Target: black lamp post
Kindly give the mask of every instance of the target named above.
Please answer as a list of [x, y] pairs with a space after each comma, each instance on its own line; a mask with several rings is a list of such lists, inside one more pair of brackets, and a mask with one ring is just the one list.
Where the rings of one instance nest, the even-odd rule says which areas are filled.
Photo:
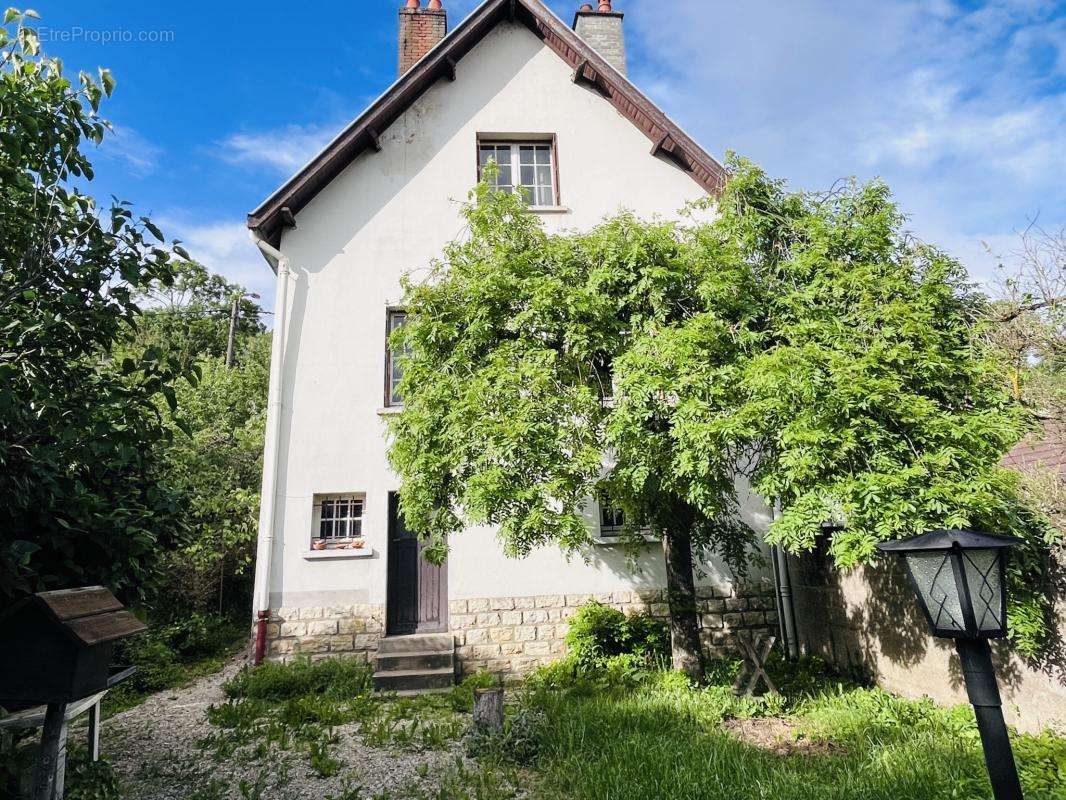
[[1019, 538], [961, 530], [936, 530], [916, 537], [878, 544], [880, 551], [898, 554], [904, 562], [920, 603], [935, 636], [953, 638], [961, 663], [969, 699], [974, 708], [990, 779], [997, 800], [1023, 800], [1022, 792], [1004, 718], [988, 640], [1006, 636], [1005, 566], [1011, 547], [1021, 542]]

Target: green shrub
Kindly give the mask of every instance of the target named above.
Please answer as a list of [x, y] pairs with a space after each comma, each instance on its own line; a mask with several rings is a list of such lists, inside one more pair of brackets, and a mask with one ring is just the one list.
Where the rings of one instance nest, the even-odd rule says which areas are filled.
[[624, 642], [625, 650], [643, 658], [649, 663], [664, 663], [669, 660], [671, 653], [671, 644], [668, 624], [664, 621], [653, 617], [647, 613], [632, 614], [626, 619], [624, 631]]
[[181, 683], [189, 677], [187, 666], [200, 660], [225, 656], [242, 635], [243, 627], [231, 619], [195, 613], [180, 620], [164, 625], [152, 625], [146, 634], [121, 642], [117, 660], [137, 667], [137, 671], [122, 688], [128, 694], [157, 692]]
[[538, 668], [527, 679], [525, 685], [527, 690], [533, 693], [547, 691], [563, 691], [579, 696], [590, 696], [605, 692], [615, 692], [633, 688], [652, 679], [659, 671], [650, 668], [643, 657], [628, 653], [599, 659], [591, 664], [584, 663], [572, 654], [564, 658]]
[[64, 796], [67, 800], [120, 800], [122, 793], [118, 776], [113, 766], [104, 757], [95, 762], [90, 760], [87, 748], [80, 747], [68, 752], [66, 775], [66, 788]]
[[610, 656], [618, 655], [626, 651], [626, 618], [620, 611], [596, 602], [590, 602], [579, 608], [570, 620], [566, 641], [570, 653], [582, 666], [591, 666]]
[[1066, 738], [1047, 730], [1037, 735], [1019, 735], [1013, 743], [1023, 783], [1029, 792], [1044, 792], [1050, 797], [1066, 797]]
[[354, 659], [329, 659], [313, 662], [305, 655], [287, 664], [267, 662], [256, 667], [243, 670], [223, 686], [226, 696], [233, 698], [251, 698], [278, 701], [288, 700], [306, 695], [323, 695], [336, 699], [349, 699], [372, 693], [372, 668], [365, 662]]
[[480, 669], [475, 673], [465, 676], [461, 683], [448, 694], [448, 698], [451, 709], [456, 712], [469, 712], [472, 708], [475, 690], [479, 689], [494, 688], [501, 685], [501, 680], [499, 676], [484, 669]]
[[570, 621], [566, 641], [571, 655], [585, 668], [602, 665], [605, 660], [619, 655], [636, 655], [649, 664], [658, 662], [669, 655], [670, 645], [668, 629], [665, 623], [646, 614], [635, 614], [627, 617], [616, 609], [597, 602], [590, 602], [580, 608]]

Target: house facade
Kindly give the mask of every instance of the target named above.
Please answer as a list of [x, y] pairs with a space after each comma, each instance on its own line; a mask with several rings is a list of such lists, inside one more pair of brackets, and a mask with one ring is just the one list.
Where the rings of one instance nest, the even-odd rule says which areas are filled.
[[[537, 0], [488, 0], [450, 33], [440, 1], [409, 0], [399, 12], [399, 80], [320, 154], [249, 216], [249, 228], [279, 278], [255, 600], [261, 655], [285, 659], [297, 654], [353, 654], [371, 659], [404, 647], [405, 637], [432, 636], [434, 650], [447, 641], [460, 668], [519, 673], [562, 654], [569, 615], [590, 599], [666, 617], [665, 570], [661, 543], [650, 541], [634, 562], [617, 545], [618, 513], [588, 502], [589, 545], [569, 559], [556, 548], [543, 548], [522, 559], [509, 559], [491, 528], [473, 527], [453, 537], [446, 565], [433, 568], [421, 558], [418, 536], [406, 530], [395, 496], [400, 483], [387, 462], [386, 417], [403, 411], [396, 387], [402, 364], [387, 348], [388, 333], [404, 322], [401, 276], [419, 276], [465, 228], [460, 206], [490, 158], [500, 166], [496, 181], [503, 190], [521, 192], [548, 231], [588, 228], [623, 207], [643, 217], [668, 216], [722, 186], [724, 170], [627, 80], [622, 13], [606, 2], [580, 9], [570, 27]], [[706, 647], [721, 648], [736, 631], [777, 627], [769, 584], [757, 575], [742, 587], [724, 565], [711, 558], [697, 572]], [[747, 499], [743, 513], [754, 528], [765, 529], [770, 513], [755, 497]]]

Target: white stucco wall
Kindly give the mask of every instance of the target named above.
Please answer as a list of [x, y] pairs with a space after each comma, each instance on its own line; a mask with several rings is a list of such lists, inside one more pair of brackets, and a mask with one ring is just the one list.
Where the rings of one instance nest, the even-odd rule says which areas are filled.
[[[703, 191], [686, 173], [667, 161], [649, 155], [650, 141], [594, 91], [571, 82], [571, 69], [523, 26], [503, 23], [459, 63], [456, 82], [440, 81], [381, 136], [382, 151], [363, 154], [296, 216], [297, 229], [286, 231], [280, 248], [290, 258], [295, 277], [289, 289], [291, 307], [285, 354], [276, 533], [269, 589], [271, 607], [386, 602], [387, 494], [399, 485], [388, 466], [382, 417], [386, 308], [401, 301], [400, 277], [424, 269], [448, 242], [464, 234], [459, 206], [476, 180], [477, 134], [556, 134], [558, 147], [561, 204], [569, 211], [542, 215], [548, 230], [589, 227], [623, 206], [645, 217], [672, 214]], [[449, 563], [449, 586], [452, 599], [600, 591], [664, 585], [661, 549], [651, 545], [634, 573], [617, 547], [597, 546], [569, 562], [555, 549], [544, 549], [521, 561], [505, 559], [492, 531], [478, 528], [454, 537]], [[306, 561], [311, 534], [313, 494], [359, 492], [366, 493], [364, 531], [373, 559]], [[745, 507], [751, 521], [764, 528], [766, 510], [756, 502]], [[725, 582], [723, 570], [712, 564], [706, 582]]]

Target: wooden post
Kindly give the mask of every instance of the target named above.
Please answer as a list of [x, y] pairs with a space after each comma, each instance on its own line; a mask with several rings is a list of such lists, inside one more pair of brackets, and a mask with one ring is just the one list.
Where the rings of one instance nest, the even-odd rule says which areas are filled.
[[53, 798], [62, 798], [65, 769], [66, 748], [65, 747], [67, 702], [48, 703], [41, 739], [41, 747], [34, 775], [32, 800], [53, 800]]
[[101, 701], [99, 698], [89, 710], [88, 729], [88, 745], [91, 762], [98, 762], [100, 755], [100, 738], [101, 716]]
[[237, 293], [233, 298], [229, 325], [225, 363], [226, 367], [232, 368], [234, 364], [236, 332], [239, 314], [241, 295]]
[[473, 720], [474, 727], [481, 732], [490, 733], [497, 733], [502, 732], [504, 725], [503, 687], [484, 689], [476, 689], [474, 695]]

